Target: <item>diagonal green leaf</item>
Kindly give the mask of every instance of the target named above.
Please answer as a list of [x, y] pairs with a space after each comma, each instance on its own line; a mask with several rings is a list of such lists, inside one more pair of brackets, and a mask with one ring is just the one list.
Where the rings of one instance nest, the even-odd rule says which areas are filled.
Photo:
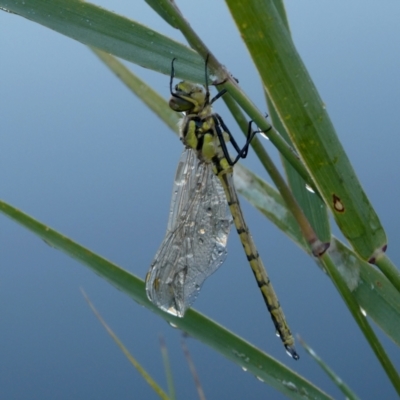
[[90, 3], [78, 0], [32, 0], [28, 1], [12, 0], [0, 0], [0, 8], [10, 11], [30, 20], [40, 24], [89, 46], [94, 47], [147, 68], [169, 75], [171, 67], [171, 61], [174, 57], [180, 60], [176, 68], [176, 76], [196, 82], [204, 82], [204, 62], [200, 56], [189, 48], [143, 25], [138, 22], [111, 12]]
[[[327, 209], [325, 204], [321, 198], [314, 193], [307, 189], [307, 186], [305, 181], [287, 160], [281, 155], [281, 159], [286, 172], [288, 182], [293, 194], [307, 218], [316, 233], [317, 237], [323, 242], [329, 243], [331, 239], [331, 234]], [[275, 127], [288, 142], [291, 142], [285, 128], [281, 122], [272, 103], [267, 98], [268, 108], [270, 112], [271, 118]]]
[[386, 244], [386, 235], [372, 206], [369, 202], [337, 137], [324, 105], [319, 96], [292, 41], [287, 28], [272, 0], [261, 1], [251, 0], [244, 2], [237, 0], [225, 0], [259, 72], [266, 90], [285, 128], [316, 184], [326, 203], [330, 208], [341, 230], [359, 255], [366, 260], [376, 257]]
[[144, 282], [138, 278], [114, 264], [80, 245], [1, 200], [0, 202], [0, 211], [44, 240], [53, 247], [64, 252], [82, 263], [123, 292], [127, 294], [139, 304], [149, 309], [173, 325], [209, 346], [240, 366], [246, 369], [263, 381], [292, 399], [304, 399], [305, 395], [317, 399], [330, 399], [325, 393], [302, 377], [247, 342], [210, 319], [192, 309], [188, 310], [184, 318], [178, 318], [164, 312], [152, 304], [146, 297]]

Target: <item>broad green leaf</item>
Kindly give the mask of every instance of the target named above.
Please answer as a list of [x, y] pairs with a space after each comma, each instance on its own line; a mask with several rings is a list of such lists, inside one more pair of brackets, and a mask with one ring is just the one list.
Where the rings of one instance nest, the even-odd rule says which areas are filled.
[[90, 3], [78, 0], [31, 0], [27, 1], [13, 0], [0, 0], [0, 8], [17, 14], [32, 21], [40, 24], [89, 46], [94, 47], [116, 56], [169, 76], [171, 69], [171, 60], [176, 57], [179, 61], [176, 66], [176, 76], [185, 79], [202, 83], [204, 79], [204, 61], [199, 55], [189, 48], [133, 20], [116, 14]]
[[[281, 154], [281, 159], [286, 172], [288, 182], [293, 194], [314, 230], [320, 241], [327, 243], [331, 241], [331, 233], [326, 205], [320, 197], [314, 193], [304, 180], [286, 159]], [[270, 112], [271, 118], [275, 127], [289, 143], [290, 139], [283, 125], [280, 120], [272, 103], [267, 98], [268, 108]]]
[[387, 242], [385, 233], [375, 212], [368, 200], [339, 141], [322, 101], [296, 50], [289, 33], [272, 0], [261, 1], [251, 0], [244, 2], [237, 0], [225, 0], [228, 6], [244, 41], [260, 74], [266, 91], [290, 137], [317, 186], [326, 203], [330, 208], [340, 228], [361, 258], [368, 260], [378, 255], [384, 248]]
[[36, 220], [5, 202], [0, 201], [0, 211], [37, 235], [53, 247], [64, 252], [88, 267], [100, 276], [128, 295], [139, 304], [149, 309], [173, 325], [209, 346], [240, 366], [246, 369], [263, 381], [292, 399], [302, 399], [306, 396], [317, 399], [330, 399], [326, 394], [296, 373], [239, 337], [230, 332], [215, 322], [192, 309], [187, 310], [184, 318], [178, 318], [164, 312], [151, 303], [147, 298], [145, 292], [145, 285], [143, 281], [123, 269]]

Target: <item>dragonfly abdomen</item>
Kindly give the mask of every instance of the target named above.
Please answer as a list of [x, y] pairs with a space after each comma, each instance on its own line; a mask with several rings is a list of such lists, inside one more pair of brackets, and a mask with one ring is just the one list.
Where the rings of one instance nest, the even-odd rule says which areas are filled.
[[266, 305], [270, 313], [276, 331], [288, 352], [294, 359], [298, 359], [299, 357], [294, 348], [294, 339], [288, 326], [282, 309], [271, 282], [266, 272], [265, 268], [256, 248], [255, 244], [248, 228], [244, 220], [236, 191], [234, 187], [231, 173], [220, 173], [219, 177], [225, 192], [234, 223], [249, 263], [261, 292]]

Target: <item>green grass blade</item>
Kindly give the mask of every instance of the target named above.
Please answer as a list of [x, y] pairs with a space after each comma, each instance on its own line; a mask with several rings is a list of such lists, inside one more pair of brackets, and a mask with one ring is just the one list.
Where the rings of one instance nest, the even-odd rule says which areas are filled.
[[177, 113], [170, 108], [164, 98], [143, 81], [134, 74], [117, 59], [109, 54], [92, 47], [91, 49], [118, 78], [139, 98], [161, 119], [174, 131], [178, 134], [179, 133], [178, 124], [180, 118]]
[[178, 28], [178, 26], [175, 20], [165, 9], [163, 5], [163, 3], [158, 0], [145, 0], [148, 5], [155, 11], [169, 24], [174, 28]]
[[166, 400], [170, 400], [170, 398], [162, 389], [153, 379], [141, 365], [130, 353], [129, 351], [120, 340], [107, 324], [92, 303], [84, 291], [82, 289], [82, 293], [84, 297], [92, 311], [114, 341], [131, 363], [154, 391], [160, 398]]
[[346, 280], [337, 269], [329, 252], [325, 252], [320, 258], [320, 262], [322, 263], [325, 270], [331, 278], [331, 279], [353, 317], [381, 365], [396, 391], [400, 396], [400, 377], [393, 364], [369, 323], [363, 310], [359, 306], [350, 289]]
[[94, 47], [116, 56], [169, 76], [171, 68], [171, 60], [175, 57], [180, 60], [176, 68], [176, 76], [181, 78], [203, 83], [204, 79], [204, 61], [199, 55], [189, 48], [133, 20], [116, 14], [90, 3], [78, 0], [30, 0], [25, 2], [18, 0], [0, 0], [0, 7], [40, 24], [89, 46]]
[[235, 335], [218, 324], [192, 309], [188, 310], [184, 318], [178, 318], [164, 312], [151, 303], [147, 298], [145, 292], [145, 285], [143, 281], [109, 261], [94, 253], [1, 200], [0, 202], [0, 211], [38, 236], [51, 246], [64, 252], [88, 267], [117, 288], [128, 295], [138, 303], [152, 311], [173, 325], [217, 351], [227, 358], [253, 374], [266, 383], [290, 398], [295, 399], [304, 399], [304, 395], [317, 399], [328, 399], [331, 398], [321, 390], [296, 373], [239, 337]]
[[[400, 294], [383, 274], [368, 263], [362, 260], [350, 249], [337, 239], [333, 238], [331, 246], [328, 251], [336, 266], [359, 305], [368, 315], [396, 344], [400, 346], [400, 331], [397, 324], [400, 319]], [[238, 164], [235, 168], [235, 184], [239, 192], [253, 205], [294, 241], [300, 247], [310, 255], [309, 248], [303, 238], [295, 220], [287, 208], [281, 196], [276, 190], [243, 166]]]
[[163, 362], [166, 375], [167, 382], [169, 395], [172, 400], [176, 400], [175, 388], [172, 373], [171, 365], [169, 359], [167, 347], [163, 336], [160, 336], [160, 346]]
[[368, 260], [380, 253], [387, 242], [385, 233], [375, 212], [368, 200], [337, 137], [324, 105], [294, 46], [289, 33], [272, 0], [261, 1], [251, 0], [244, 2], [236, 0], [227, 0], [226, 2], [248, 49], [259, 72], [268, 95], [272, 102], [293, 143], [312, 176], [326, 203], [330, 208], [341, 230], [359, 255], [364, 259]]
[[[287, 160], [281, 154], [281, 159], [287, 175], [288, 182], [293, 194], [314, 230], [318, 238], [323, 242], [330, 242], [331, 238], [331, 233], [327, 209], [326, 205], [320, 197], [306, 188], [308, 186], [305, 181]], [[268, 107], [271, 118], [275, 127], [286, 140], [290, 143], [290, 139], [286, 131], [284, 126], [281, 122], [272, 103], [268, 100]]]
[[[331, 238], [331, 233], [327, 208], [318, 192], [318, 196], [310, 192], [310, 189], [314, 191], [316, 190], [310, 187], [306, 182], [286, 159], [281, 153], [281, 160], [287, 175], [288, 183], [295, 197], [316, 233], [317, 237], [323, 242], [330, 242]], [[293, 145], [288, 134], [277, 113], [273, 104], [266, 93], [265, 93], [270, 114], [275, 128], [279, 131], [283, 138]], [[290, 29], [285, 8], [282, 0], [274, 0], [274, 4], [276, 9], [290, 34]]]
[[198, 394], [199, 400], [206, 400], [206, 398], [196, 369], [188, 348], [184, 340], [182, 340], [181, 343], [182, 348], [186, 359], [193, 379], [195, 384], [196, 389]]
[[318, 364], [326, 373], [336, 385], [342, 392], [345, 396], [346, 399], [351, 400], [359, 400], [358, 396], [350, 389], [336, 373], [320, 358], [313, 349], [309, 346], [299, 337], [297, 338], [303, 347], [307, 352]]

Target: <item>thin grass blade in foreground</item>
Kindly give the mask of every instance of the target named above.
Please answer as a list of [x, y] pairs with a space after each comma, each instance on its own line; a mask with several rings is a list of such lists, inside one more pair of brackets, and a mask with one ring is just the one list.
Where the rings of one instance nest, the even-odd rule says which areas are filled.
[[171, 365], [169, 359], [167, 347], [163, 336], [160, 336], [160, 347], [164, 365], [164, 369], [165, 369], [168, 388], [169, 395], [171, 399], [171, 400], [175, 400], [176, 399], [174, 382], [173, 379]]
[[88, 297], [85, 292], [81, 290], [84, 297], [92, 311], [114, 341], [128, 359], [155, 392], [160, 398], [166, 400], [171, 400], [167, 395], [157, 383], [152, 378], [134, 357], [130, 353], [129, 351], [123, 344], [107, 324], [101, 316]]
[[342, 380], [319, 356], [315, 353], [313, 349], [308, 346], [299, 336], [298, 339], [301, 344], [307, 352], [320, 366], [332, 380], [336, 385], [342, 392], [348, 400], [360, 400], [356, 395]]
[[184, 340], [182, 340], [181, 344], [184, 354], [189, 366], [198, 394], [200, 400], [206, 400], [206, 398], [198, 375], [193, 361], [190, 355], [190, 353], [188, 348]]
[[150, 302], [145, 293], [145, 286], [143, 281], [126, 271], [43, 224], [1, 200], [0, 203], [0, 211], [44, 240], [53, 247], [66, 253], [91, 269], [103, 278], [107, 280], [117, 288], [131, 297], [139, 304], [149, 309], [170, 323], [209, 346], [240, 366], [253, 374], [266, 383], [284, 394], [289, 398], [296, 399], [304, 399], [305, 395], [315, 399], [329, 399], [330, 397], [321, 390], [296, 373], [250, 344], [213, 321], [192, 309], [188, 310], [184, 318], [178, 318], [164, 312]]

